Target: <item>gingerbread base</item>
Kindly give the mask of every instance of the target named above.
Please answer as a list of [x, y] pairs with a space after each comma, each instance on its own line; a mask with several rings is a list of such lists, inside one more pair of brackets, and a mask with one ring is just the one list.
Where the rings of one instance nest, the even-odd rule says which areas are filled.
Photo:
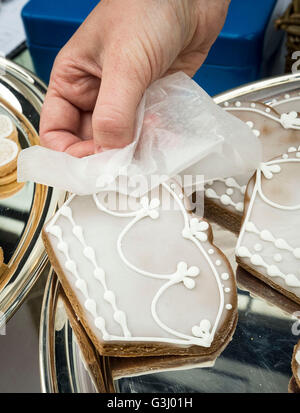
[[205, 209], [204, 217], [207, 219], [216, 223], [222, 227], [238, 235], [240, 231], [242, 219], [242, 216], [233, 212], [226, 211], [221, 207], [207, 198], [205, 198]]

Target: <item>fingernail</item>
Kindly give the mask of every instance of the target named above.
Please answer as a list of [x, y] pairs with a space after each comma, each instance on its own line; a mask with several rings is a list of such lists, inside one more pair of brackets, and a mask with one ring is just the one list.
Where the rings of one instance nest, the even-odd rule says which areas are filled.
[[100, 153], [103, 151], [102, 147], [99, 145], [95, 144], [95, 149], [94, 150], [95, 154]]

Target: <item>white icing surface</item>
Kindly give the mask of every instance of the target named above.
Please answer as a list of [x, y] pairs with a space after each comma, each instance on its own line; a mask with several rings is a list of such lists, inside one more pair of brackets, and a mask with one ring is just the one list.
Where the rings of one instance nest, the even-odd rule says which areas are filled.
[[[210, 226], [204, 221], [200, 221], [196, 218], [190, 218], [179, 195], [173, 187], [163, 183], [162, 188], [170, 194], [179, 207], [175, 214], [183, 217], [183, 227], [177, 236], [187, 243], [186, 252], [192, 247], [193, 253], [188, 259], [179, 259], [184, 251], [180, 249], [180, 255], [175, 253], [176, 261], [168, 265], [176, 270], [164, 272], [155, 270], [155, 266], [163, 268], [164, 264], [152, 254], [140, 260], [139, 251], [144, 255], [147, 242], [145, 238], [149, 235], [150, 227], [154, 230], [149, 248], [155, 248], [155, 230], [161, 226], [160, 221], [172, 214], [160, 209], [160, 199], [149, 199], [145, 197], [140, 200], [141, 208], [135, 211], [121, 213], [109, 210], [101, 204], [96, 194], [92, 197], [71, 197], [55, 216], [45, 230], [57, 240], [51, 240], [52, 246], [57, 251], [58, 257], [75, 281], [75, 287], [80, 292], [83, 305], [92, 318], [92, 322], [101, 333], [101, 338], [106, 341], [154, 341], [186, 345], [210, 346], [217, 330], [224, 319], [224, 307], [228, 310], [232, 309], [231, 296], [227, 293], [232, 290], [227, 286], [226, 303], [220, 274], [229, 267], [221, 260], [211, 260], [211, 250], [207, 234]], [[202, 283], [204, 279], [211, 284], [209, 288], [215, 297], [208, 307], [216, 306], [213, 312], [208, 308], [210, 318], [199, 319], [199, 309], [195, 308], [188, 318], [192, 323], [189, 333], [175, 327], [184, 314], [176, 315], [177, 310], [168, 322], [163, 312], [169, 313], [163, 302], [172, 296], [172, 291], [180, 294], [192, 303], [199, 293], [204, 294]], [[95, 220], [101, 219], [102, 226], [94, 226], [102, 230], [107, 224], [109, 229], [105, 236], [106, 240], [100, 249], [96, 243], [95, 232], [91, 243], [91, 230], [79, 221], [86, 218], [77, 205], [88, 198], [93, 200], [94, 204], [89, 202], [89, 209]], [[136, 305], [143, 307], [142, 313], [134, 311], [135, 317], [132, 312], [133, 300], [126, 304], [128, 298], [124, 289], [116, 282], [119, 277], [126, 277], [127, 294], [130, 295], [130, 282], [136, 293]], [[110, 263], [123, 269], [114, 273], [109, 269], [107, 259], [111, 254]], [[145, 240], [138, 243], [136, 237], [141, 229]], [[233, 281], [226, 272], [226, 279], [232, 289]], [[122, 334], [118, 334], [114, 322], [121, 327]], [[136, 324], [148, 334], [140, 335]], [[108, 303], [113, 313], [103, 306], [104, 301]], [[140, 325], [143, 311], [147, 320]], [[191, 260], [197, 250], [197, 263]], [[161, 230], [160, 239], [169, 234]], [[178, 299], [169, 301], [180, 307]], [[80, 258], [80, 253], [86, 259], [86, 265]], [[154, 269], [150, 270], [144, 267], [145, 263]], [[110, 253], [105, 253], [102, 249], [109, 248]], [[152, 329], [157, 335], [148, 335]], [[170, 244], [165, 254], [170, 253]], [[149, 229], [145, 234], [145, 224]], [[205, 272], [201, 271], [205, 262]], [[184, 321], [184, 329], [189, 328]], [[204, 306], [200, 313], [206, 312]], [[177, 218], [176, 225], [180, 224]], [[171, 233], [172, 227], [168, 226]], [[172, 242], [174, 237], [170, 235]]]
[[0, 138], [0, 167], [6, 165], [17, 157], [18, 152], [18, 148], [17, 144], [13, 141], [9, 139], [4, 138]]

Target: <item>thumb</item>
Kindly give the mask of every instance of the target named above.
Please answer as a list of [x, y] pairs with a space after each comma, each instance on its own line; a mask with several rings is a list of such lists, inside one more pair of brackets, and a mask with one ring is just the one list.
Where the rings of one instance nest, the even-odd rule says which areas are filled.
[[136, 70], [129, 65], [128, 61], [124, 63], [118, 58], [109, 59], [104, 62], [100, 88], [93, 114], [92, 123], [94, 143], [96, 153], [102, 150], [124, 147], [133, 141], [136, 115], [137, 108], [146, 88], [138, 78]]

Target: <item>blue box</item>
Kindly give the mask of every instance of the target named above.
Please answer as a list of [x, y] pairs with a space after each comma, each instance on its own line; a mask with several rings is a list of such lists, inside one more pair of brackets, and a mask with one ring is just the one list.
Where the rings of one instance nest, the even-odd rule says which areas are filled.
[[[214, 95], [223, 91], [258, 79], [260, 75], [263, 45], [265, 31], [275, 4], [277, 0], [231, 0], [229, 11], [225, 24], [218, 38], [212, 48], [205, 62], [193, 78], [211, 95]], [[47, 83], [55, 57], [61, 48], [68, 40], [86, 17], [99, 2], [99, 0], [31, 0], [23, 7], [22, 16], [27, 38], [27, 42], [37, 74]]]

